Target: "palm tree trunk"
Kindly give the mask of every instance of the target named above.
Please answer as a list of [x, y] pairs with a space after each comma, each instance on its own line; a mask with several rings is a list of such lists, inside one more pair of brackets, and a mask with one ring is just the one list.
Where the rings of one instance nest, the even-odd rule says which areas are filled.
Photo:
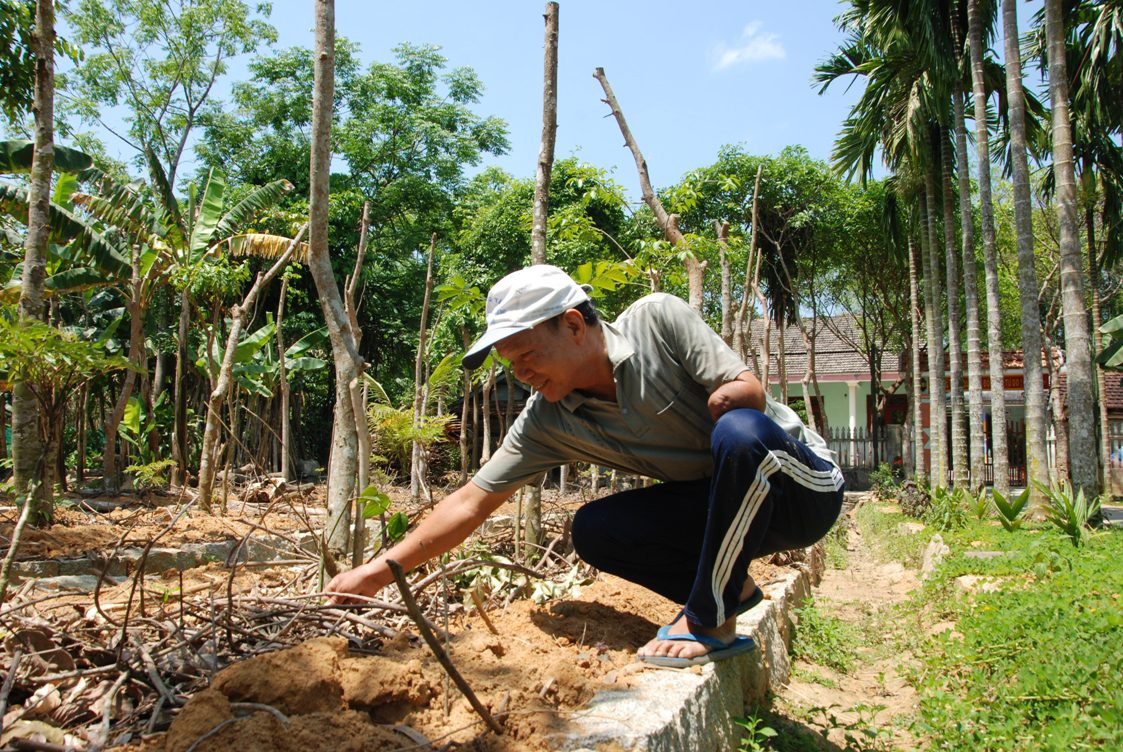
[[942, 317], [940, 308], [941, 286], [939, 276], [938, 247], [934, 208], [936, 201], [935, 181], [931, 169], [925, 169], [925, 189], [923, 193], [923, 213], [926, 237], [924, 274], [925, 280], [925, 314], [927, 325], [927, 346], [930, 412], [929, 417], [932, 454], [930, 465], [930, 478], [933, 486], [944, 487], [947, 483], [947, 452], [943, 346], [940, 333]]
[[911, 338], [911, 376], [913, 424], [914, 458], [914, 474], [918, 482], [926, 481], [928, 476], [924, 452], [925, 447], [922, 409], [920, 393], [921, 370], [920, 355], [920, 324], [921, 314], [918, 273], [918, 247], [911, 229], [908, 236]]
[[[1104, 349], [1100, 329], [1102, 323], [1100, 299], [1100, 267], [1097, 249], [1095, 220], [1096, 188], [1096, 179], [1089, 160], [1085, 163], [1081, 178], [1085, 186], [1084, 215], [1086, 240], [1088, 248], [1088, 265], [1090, 289], [1091, 329], [1093, 352], [1099, 353]], [[1104, 472], [1110, 457], [1111, 447], [1108, 432], [1108, 413], [1105, 395], [1106, 386], [1104, 369], [1096, 362], [1094, 368], [1096, 392], [1098, 399], [1098, 436], [1100, 449], [1097, 466], [1097, 474], [1102, 488], [1105, 482]]]
[[1095, 401], [1090, 343], [1084, 294], [1083, 269], [1077, 222], [1077, 193], [1074, 169], [1064, 31], [1060, 0], [1045, 0], [1052, 127], [1054, 166], [1060, 247], [1060, 273], [1068, 379], [1069, 467], [1072, 483], [1090, 497], [1098, 496], [1100, 489], [1098, 471], [1098, 449], [1095, 438]]
[[970, 491], [976, 495], [985, 483], [985, 461], [986, 443], [983, 420], [982, 379], [982, 361], [976, 263], [970, 177], [967, 155], [967, 143], [963, 96], [963, 92], [957, 92], [954, 98], [954, 112], [956, 124], [956, 138], [957, 174], [959, 181], [960, 222], [962, 235], [962, 259], [966, 324], [968, 385], [968, 417], [970, 448]]
[[982, 222], [987, 318], [988, 356], [991, 402], [991, 435], [993, 462], [993, 487], [1004, 495], [1009, 493], [1009, 479], [1006, 414], [996, 239], [991, 191], [989, 143], [986, 114], [986, 94], [983, 65], [982, 31], [976, 0], [971, 0], [968, 5], [968, 33], [972, 70], [980, 210]]
[[[1018, 266], [1018, 280], [1021, 330], [1024, 356], [1024, 370], [1027, 480], [1049, 485], [1049, 475], [1046, 436], [1048, 423], [1043, 376], [1041, 322], [1038, 300], [1038, 284], [1034, 261], [1034, 242], [1026, 141], [1025, 99], [1022, 80], [1016, 0], [1003, 0], [1002, 9], [1007, 92], [1009, 107], [1009, 125]], [[1031, 500], [1035, 507], [1044, 503], [1044, 496], [1031, 481]]]
[[[941, 137], [943, 205], [948, 320], [948, 346], [950, 381], [951, 438], [952, 454], [953, 486], [964, 489], [968, 487], [967, 443], [964, 418], [962, 354], [960, 340], [960, 315], [958, 253], [955, 243], [956, 233], [952, 184], [953, 159], [947, 139]], [[959, 99], [958, 90], [953, 97]]]
[[295, 478], [293, 463], [293, 450], [290, 409], [291, 390], [288, 378], [285, 354], [286, 350], [283, 332], [284, 313], [288, 284], [288, 276], [282, 278], [276, 317], [276, 344], [278, 360], [278, 390], [280, 394], [280, 470], [282, 478], [288, 482]]

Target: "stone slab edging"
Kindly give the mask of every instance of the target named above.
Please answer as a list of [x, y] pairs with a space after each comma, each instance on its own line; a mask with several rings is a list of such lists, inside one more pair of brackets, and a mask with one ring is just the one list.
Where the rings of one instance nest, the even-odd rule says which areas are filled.
[[738, 633], [752, 636], [761, 649], [713, 664], [705, 664], [700, 671], [658, 668], [645, 669], [631, 676], [631, 687], [620, 690], [603, 690], [569, 718], [569, 729], [553, 738], [550, 748], [562, 752], [682, 752], [726, 752], [737, 748], [741, 734], [734, 720], [744, 715], [747, 706], [764, 700], [770, 689], [786, 683], [790, 675], [788, 648], [791, 636], [793, 612], [810, 596], [812, 587], [821, 580], [824, 567], [824, 547], [822, 543], [804, 550], [804, 561], [794, 565], [794, 569], [764, 587], [766, 601], [737, 619]]

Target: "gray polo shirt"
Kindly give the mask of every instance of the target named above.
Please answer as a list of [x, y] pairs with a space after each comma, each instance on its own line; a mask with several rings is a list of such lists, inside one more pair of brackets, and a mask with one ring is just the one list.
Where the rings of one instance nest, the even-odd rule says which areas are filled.
[[[613, 402], [574, 392], [553, 404], [534, 393], [508, 432], [502, 444], [472, 480], [487, 492], [510, 490], [559, 465], [574, 461], [583, 461], [664, 480], [694, 480], [712, 476], [710, 437], [713, 424], [706, 401], [713, 390], [747, 370], [746, 366], [720, 338], [682, 299], [658, 292], [633, 303], [613, 324], [602, 322], [607, 353], [613, 368], [617, 399]], [[823, 445], [818, 448], [807, 441], [802, 432], [810, 433], [792, 410], [769, 399], [766, 412], [792, 435], [805, 441], [819, 455], [831, 460], [825, 441], [812, 434]]]

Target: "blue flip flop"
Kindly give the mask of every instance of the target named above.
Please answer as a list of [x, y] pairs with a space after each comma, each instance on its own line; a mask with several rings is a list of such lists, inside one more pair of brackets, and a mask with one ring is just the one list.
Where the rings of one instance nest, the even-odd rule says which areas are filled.
[[641, 655], [637, 657], [638, 661], [661, 667], [682, 668], [720, 661], [756, 649], [756, 643], [751, 637], [738, 636], [728, 643], [706, 635], [690, 633], [678, 634], [668, 634], [671, 625], [667, 625], [657, 630], [657, 639], [672, 641], [690, 641], [699, 643], [709, 648], [709, 652], [692, 658]]

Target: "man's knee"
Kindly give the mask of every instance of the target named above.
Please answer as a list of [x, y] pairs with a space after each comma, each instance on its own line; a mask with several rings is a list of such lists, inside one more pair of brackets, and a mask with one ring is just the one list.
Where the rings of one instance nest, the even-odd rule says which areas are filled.
[[719, 453], [734, 450], [740, 450], [763, 445], [771, 433], [778, 429], [777, 425], [761, 411], [748, 408], [733, 409], [719, 417], [715, 424], [711, 438], [712, 448]]
[[599, 553], [604, 549], [604, 521], [597, 521], [599, 516], [591, 505], [584, 505], [576, 511], [571, 524], [571, 536], [574, 549], [582, 560], [595, 565], [596, 561], [600, 560]]

